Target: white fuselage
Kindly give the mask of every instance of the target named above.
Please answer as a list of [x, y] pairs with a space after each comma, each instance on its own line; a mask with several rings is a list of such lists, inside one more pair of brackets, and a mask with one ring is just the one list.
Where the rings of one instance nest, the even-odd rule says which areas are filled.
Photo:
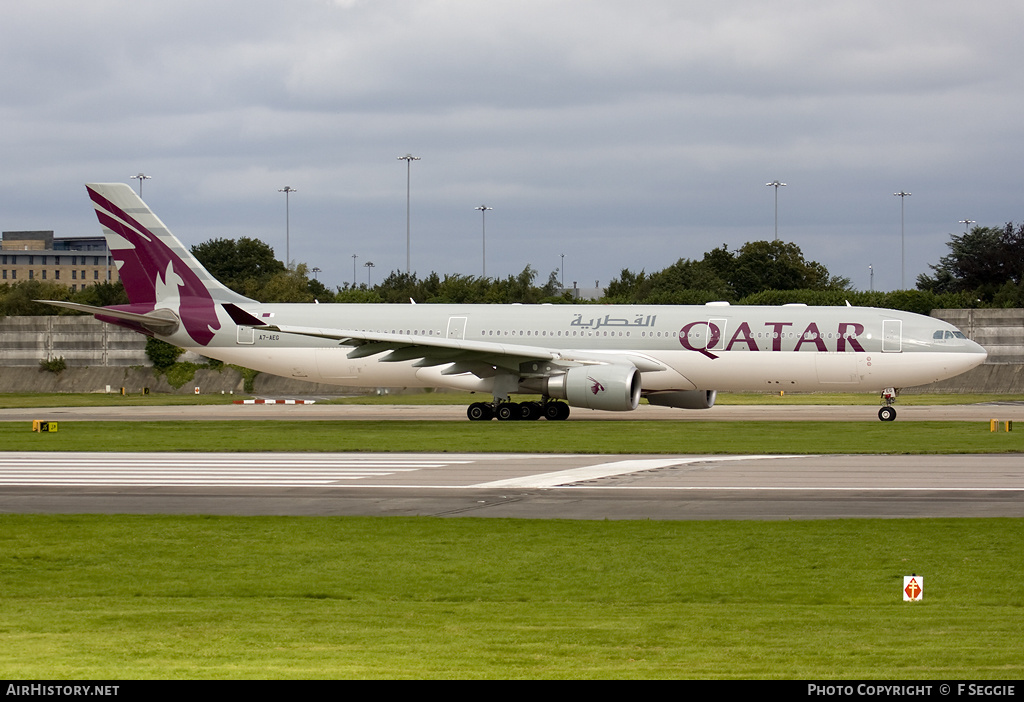
[[[302, 329], [345, 330], [417, 342], [480, 342], [514, 352], [521, 347], [554, 351], [561, 362], [633, 364], [640, 370], [643, 392], [676, 390], [775, 391], [871, 391], [924, 384], [957, 375], [984, 362], [986, 351], [943, 321], [915, 314], [873, 308], [785, 306], [777, 307], [726, 306], [477, 305], [252, 305], [239, 305], [271, 326], [281, 319]], [[200, 354], [272, 374], [315, 382], [352, 387], [444, 387], [483, 392], [494, 391], [494, 378], [466, 372], [452, 373], [452, 359], [434, 365], [405, 361], [384, 362], [385, 353], [349, 358], [354, 347], [334, 339], [236, 325], [221, 308], [217, 315], [221, 324], [209, 346], [197, 346], [182, 331], [164, 339]]]

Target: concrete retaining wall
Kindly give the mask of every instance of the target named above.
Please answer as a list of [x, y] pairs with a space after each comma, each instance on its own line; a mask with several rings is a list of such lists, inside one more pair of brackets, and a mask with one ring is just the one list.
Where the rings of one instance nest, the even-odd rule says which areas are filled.
[[127, 329], [100, 322], [91, 316], [48, 316], [0, 317], [0, 366], [38, 366], [40, 360], [62, 356], [69, 367], [84, 366], [116, 366], [151, 365], [145, 353], [146, 337]]
[[237, 370], [226, 367], [220, 371], [204, 369], [197, 370], [194, 378], [177, 389], [168, 384], [165, 376], [155, 373], [152, 367], [72, 367], [56, 375], [37, 367], [0, 367], [0, 393], [120, 393], [122, 386], [128, 394], [138, 395], [147, 387], [153, 393], [194, 394], [194, 388], [199, 386], [201, 394], [238, 394], [279, 397], [300, 396], [327, 396], [377, 393], [377, 388], [349, 388], [311, 383], [264, 374], [256, 375], [252, 393], [244, 393], [244, 378]]
[[948, 322], [958, 327], [969, 338], [984, 346], [989, 353], [988, 364], [1012, 363], [1024, 365], [1024, 309], [952, 309], [950, 310], [933, 310], [932, 316]]
[[23, 367], [0, 367], [0, 393], [100, 393], [108, 391], [118, 394], [123, 386], [129, 394], [140, 395], [145, 387], [154, 393], [194, 393], [194, 385], [199, 385], [204, 393], [241, 392], [243, 387], [242, 375], [232, 369], [226, 369], [222, 372], [197, 370], [195, 382], [188, 383], [179, 390], [168, 385], [164, 377], [156, 375], [151, 367], [73, 367], [57, 374], [37, 368]]
[[903, 388], [902, 393], [909, 394], [947, 393], [964, 394], [976, 393], [989, 394], [1024, 394], [1024, 364], [991, 364], [987, 363], [956, 377], [927, 385], [908, 388]]

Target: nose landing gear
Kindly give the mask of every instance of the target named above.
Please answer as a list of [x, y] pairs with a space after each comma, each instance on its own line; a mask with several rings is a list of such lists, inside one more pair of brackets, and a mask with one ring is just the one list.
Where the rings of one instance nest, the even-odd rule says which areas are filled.
[[898, 391], [894, 388], [887, 388], [882, 392], [881, 399], [885, 402], [885, 406], [881, 407], [878, 412], [878, 416], [881, 421], [894, 421], [896, 417], [896, 409], [892, 406], [896, 401]]

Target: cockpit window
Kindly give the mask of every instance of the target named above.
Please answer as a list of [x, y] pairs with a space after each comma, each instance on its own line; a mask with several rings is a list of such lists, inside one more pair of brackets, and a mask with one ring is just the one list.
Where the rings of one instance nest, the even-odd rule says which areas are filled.
[[932, 338], [936, 340], [951, 339], [968, 339], [961, 331], [941, 330], [936, 330], [933, 334]]
[[943, 330], [938, 330], [933, 333], [933, 339], [940, 340], [943, 338]]

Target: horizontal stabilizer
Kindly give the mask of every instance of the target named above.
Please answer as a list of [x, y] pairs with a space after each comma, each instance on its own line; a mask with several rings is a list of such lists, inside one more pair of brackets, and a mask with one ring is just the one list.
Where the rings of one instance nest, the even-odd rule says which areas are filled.
[[118, 319], [135, 322], [143, 325], [155, 333], [162, 335], [171, 335], [178, 329], [180, 322], [174, 312], [168, 309], [159, 309], [146, 313], [136, 313], [109, 307], [101, 307], [63, 301], [43, 300], [35, 300], [37, 302], [84, 312], [97, 316]]

